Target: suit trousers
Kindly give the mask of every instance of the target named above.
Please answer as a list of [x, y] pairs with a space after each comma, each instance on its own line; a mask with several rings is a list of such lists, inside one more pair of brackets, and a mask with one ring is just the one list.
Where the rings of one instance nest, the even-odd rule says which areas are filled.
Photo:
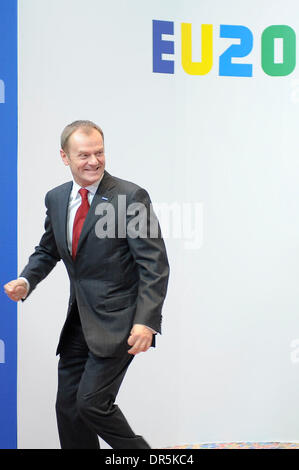
[[56, 413], [61, 449], [100, 449], [98, 435], [114, 449], [151, 449], [143, 437], [135, 434], [128, 423], [125, 417], [115, 402], [116, 397], [125, 374], [134, 356], [126, 353], [121, 357], [112, 357], [104, 358], [95, 356], [88, 348], [83, 333], [77, 308], [74, 308], [64, 336], [58, 367], [58, 387], [56, 405]]

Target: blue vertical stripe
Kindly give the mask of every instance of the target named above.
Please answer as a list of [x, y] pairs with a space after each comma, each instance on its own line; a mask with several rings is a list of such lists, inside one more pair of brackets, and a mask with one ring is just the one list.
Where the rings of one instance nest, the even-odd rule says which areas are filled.
[[0, 218], [0, 280], [1, 284], [0, 295], [0, 449], [13, 449], [17, 447], [17, 305], [6, 297], [1, 286], [17, 276], [17, 128], [17, 0], [0, 0]]

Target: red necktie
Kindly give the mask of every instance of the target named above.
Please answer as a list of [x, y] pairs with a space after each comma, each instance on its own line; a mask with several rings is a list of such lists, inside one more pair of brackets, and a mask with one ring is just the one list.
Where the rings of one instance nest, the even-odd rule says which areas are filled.
[[84, 222], [90, 206], [89, 207], [88, 196], [88, 190], [83, 188], [82, 187], [79, 191], [79, 192], [81, 196], [81, 204], [77, 210], [74, 221], [73, 227], [72, 250], [72, 255], [73, 259], [75, 259], [77, 250], [78, 243]]

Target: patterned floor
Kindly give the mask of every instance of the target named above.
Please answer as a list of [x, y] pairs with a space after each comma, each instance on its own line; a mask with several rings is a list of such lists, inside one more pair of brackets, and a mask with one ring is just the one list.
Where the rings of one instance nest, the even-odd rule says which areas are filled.
[[299, 449], [299, 442], [238, 442], [217, 442], [214, 443], [189, 444], [180, 446], [170, 447], [176, 449]]

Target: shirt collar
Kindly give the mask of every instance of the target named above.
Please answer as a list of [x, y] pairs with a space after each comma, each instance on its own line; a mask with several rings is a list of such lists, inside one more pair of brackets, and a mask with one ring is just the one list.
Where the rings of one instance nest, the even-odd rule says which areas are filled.
[[[93, 196], [96, 193], [100, 183], [104, 175], [104, 173], [99, 180], [92, 185], [86, 186], [83, 188], [87, 189]], [[78, 195], [79, 190], [83, 187], [82, 186], [80, 186], [73, 178], [73, 185], [71, 193], [72, 200], [79, 196]]]

